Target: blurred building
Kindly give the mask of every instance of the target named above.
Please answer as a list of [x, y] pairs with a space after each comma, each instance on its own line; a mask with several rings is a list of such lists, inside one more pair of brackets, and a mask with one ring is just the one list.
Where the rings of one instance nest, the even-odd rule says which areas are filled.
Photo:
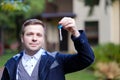
[[[41, 16], [41, 17], [46, 23], [47, 28], [46, 43], [46, 48], [50, 51], [58, 50], [72, 53], [75, 51], [72, 45], [74, 45], [73, 44], [70, 38], [70, 34], [67, 32], [63, 30], [62, 31], [63, 37], [63, 41], [60, 41], [59, 39], [59, 35], [57, 27], [58, 23], [58, 22], [61, 18], [65, 16], [74, 17], [76, 20], [76, 22], [78, 29], [84, 29], [86, 32], [86, 34], [91, 45], [95, 45], [107, 43], [111, 42], [116, 44], [120, 44], [120, 0], [116, 0], [111, 6], [106, 6], [106, 0], [99, 0], [95, 1], [95, 6], [91, 15], [89, 16], [88, 16], [90, 8], [83, 0], [55, 0], [52, 2], [46, 2], [46, 8], [44, 12]], [[111, 1], [109, 0], [107, 1], [109, 1], [108, 3]]]
[[[70, 35], [67, 31], [63, 30], [62, 31], [63, 39], [64, 40], [60, 41], [59, 36], [59, 32], [57, 27], [58, 25], [59, 20], [64, 17], [66, 16], [70, 17], [74, 17], [75, 18], [76, 16], [74, 12], [73, 11], [73, 1], [71, 0], [54, 0], [54, 2], [46, 2], [46, 8], [43, 14], [41, 14], [41, 18], [42, 18], [44, 22], [46, 22], [47, 29], [45, 30], [47, 30], [46, 33], [47, 31], [46, 36], [46, 44], [45, 48], [46, 47], [48, 51], [52, 51], [57, 50], [64, 52], [64, 51], [66, 52], [70, 51], [72, 53], [70, 50], [71, 50], [70, 47], [71, 49], [70, 45], [71, 47], [72, 43], [70, 39]], [[73, 47], [72, 50], [73, 52]]]
[[88, 37], [91, 44], [95, 44], [95, 45], [100, 43], [101, 44], [111, 42], [117, 44], [119, 43], [120, 45], [120, 0], [116, 0], [111, 6], [105, 6], [108, 4], [104, 1], [108, 1], [108, 3], [112, 3], [110, 1], [112, 0], [96, 0], [96, 4], [94, 8], [93, 12], [91, 16], [88, 16], [89, 11], [90, 7], [87, 6], [87, 3], [85, 3], [79, 0], [73, 0], [73, 12], [77, 15], [76, 19], [77, 23], [78, 26], [79, 24], [79, 28], [81, 28], [85, 29]]
[[[91, 10], [93, 10], [91, 15], [89, 16], [90, 7], [89, 7], [87, 2], [84, 2], [89, 0], [55, 0], [51, 2], [47, 2], [49, 0], [46, 0], [46, 5], [45, 10], [40, 16], [36, 16], [39, 17], [45, 22], [47, 27], [46, 32], [46, 44], [45, 49], [46, 47], [48, 51], [52, 51], [56, 50], [64, 52], [74, 53], [75, 51], [74, 46], [73, 48], [73, 43], [70, 38], [71, 36], [71, 34], [64, 30], [62, 30], [63, 39], [64, 40], [60, 41], [59, 36], [59, 32], [57, 27], [60, 19], [66, 16], [75, 18], [78, 29], [82, 29], [86, 31], [86, 34], [88, 38], [89, 42], [92, 45], [90, 46], [95, 46], [95, 45], [107, 43], [111, 42], [116, 44], [120, 44], [120, 0], [115, 0], [115, 1], [111, 6], [107, 6], [105, 5], [111, 3], [111, 0], [97, 0], [93, 0], [95, 4], [95, 7]], [[4, 50], [2, 45], [1, 44], [3, 41], [1, 38], [3, 32], [0, 30], [0, 54], [3, 53]], [[12, 49], [14, 46], [17, 47], [15, 46], [17, 45], [12, 45]], [[107, 1], [107, 3], [105, 2]]]

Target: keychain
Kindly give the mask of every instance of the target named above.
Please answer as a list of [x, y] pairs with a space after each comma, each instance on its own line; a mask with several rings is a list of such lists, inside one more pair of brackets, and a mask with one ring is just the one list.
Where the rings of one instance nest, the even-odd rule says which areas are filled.
[[61, 42], [62, 40], [62, 30], [61, 32], [62, 28], [62, 25], [58, 25], [59, 32], [60, 40]]

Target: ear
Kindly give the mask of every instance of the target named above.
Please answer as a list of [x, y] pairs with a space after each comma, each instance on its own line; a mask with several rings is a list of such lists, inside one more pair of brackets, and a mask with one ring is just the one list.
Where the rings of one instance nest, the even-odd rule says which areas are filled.
[[23, 44], [23, 35], [21, 35], [21, 41]]

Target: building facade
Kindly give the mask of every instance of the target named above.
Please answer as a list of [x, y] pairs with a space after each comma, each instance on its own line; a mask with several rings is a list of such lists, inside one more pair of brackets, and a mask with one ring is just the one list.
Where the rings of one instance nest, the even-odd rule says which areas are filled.
[[[91, 45], [92, 46], [100, 44], [108, 43], [111, 42], [116, 44], [120, 44], [120, 0], [115, 0], [111, 5], [106, 7], [106, 2], [104, 1], [108, 1], [108, 3], [111, 3], [111, 0], [93, 0], [95, 3], [95, 7], [94, 7], [91, 15], [88, 15], [90, 10], [90, 8], [88, 5], [88, 3], [85, 3], [89, 0], [54, 0], [51, 2], [46, 2], [46, 6], [45, 10], [43, 14], [41, 14], [40, 18], [45, 22], [47, 27], [46, 32], [46, 40], [45, 49], [46, 47], [48, 51], [52, 51], [56, 50], [64, 52], [74, 53], [75, 51], [74, 46], [73, 48], [73, 43], [70, 38], [71, 34], [64, 30], [62, 30], [63, 41], [60, 41], [59, 36], [59, 31], [57, 27], [58, 25], [58, 23], [61, 18], [66, 16], [75, 18], [77, 26], [78, 29], [82, 29], [86, 31], [86, 34], [88, 38], [89, 42]], [[0, 40], [0, 54], [3, 53], [4, 50], [2, 49], [3, 47], [1, 44], [2, 43], [2, 39], [1, 38]], [[2, 34], [2, 30], [0, 30], [0, 39]]]
[[[62, 17], [66, 16], [73, 17], [75, 18], [78, 29], [82, 29], [86, 31], [86, 34], [91, 45], [95, 45], [107, 43], [111, 42], [116, 44], [120, 44], [120, 0], [116, 0], [111, 6], [106, 6], [105, 2], [106, 0], [99, 0], [97, 1], [92, 13], [89, 17], [89, 14], [88, 16], [90, 8], [84, 1], [80, 0], [53, 0], [55, 1], [51, 3], [47, 3], [46, 11], [45, 12], [42, 16], [43, 19], [47, 26], [46, 44], [46, 48], [49, 50], [53, 51], [55, 50], [59, 50], [63, 52], [66, 51], [64, 52], [74, 53], [75, 51], [73, 47], [73, 44], [70, 38], [70, 34], [63, 30], [62, 31], [63, 35], [63, 39], [62, 43], [59, 39], [59, 32], [57, 27], [58, 23], [58, 22]], [[109, 1], [111, 0], [108, 0]]]
[[[94, 37], [98, 38], [94, 40], [98, 40], [97, 43], [101, 43], [99, 44], [111, 42], [116, 44], [120, 44], [120, 1], [118, 0], [116, 0], [116, 1], [112, 3], [112, 5], [106, 7], [105, 2], [107, 0], [97, 0], [99, 1], [98, 5], [95, 6], [93, 12], [94, 13], [90, 16], [88, 16], [89, 11], [90, 7], [86, 6], [85, 3], [79, 0], [73, 0], [74, 7], [73, 10], [74, 10], [73, 12], [77, 15], [76, 19], [77, 23], [78, 26], [79, 24], [79, 28], [82, 28], [86, 30], [87, 28], [88, 30], [91, 25], [92, 27], [93, 25], [94, 29], [90, 28], [92, 29], [91, 31], [91, 35], [89, 34], [90, 32], [90, 30], [88, 31], [88, 37], [92, 36], [91, 37], [95, 36], [93, 37], [96, 38]], [[96, 35], [94, 34], [95, 32], [96, 34]], [[96, 29], [95, 27], [96, 25]]]

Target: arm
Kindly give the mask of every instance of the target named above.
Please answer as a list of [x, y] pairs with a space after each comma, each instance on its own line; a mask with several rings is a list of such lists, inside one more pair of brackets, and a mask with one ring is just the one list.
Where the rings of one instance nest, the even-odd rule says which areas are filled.
[[93, 63], [94, 59], [94, 54], [89, 44], [86, 36], [84, 31], [82, 30], [78, 31], [76, 27], [75, 22], [73, 19], [69, 18], [65, 19], [64, 17], [60, 22], [61, 25], [62, 23], [64, 30], [65, 28], [68, 32], [72, 33], [72, 39], [74, 43], [75, 49], [77, 50], [77, 54], [70, 55], [68, 54], [63, 56], [65, 57], [62, 57], [64, 69], [65, 73], [68, 73], [76, 71], [81, 70], [87, 67], [91, 64]]
[[84, 31], [81, 30], [80, 33], [82, 34], [80, 36], [76, 38], [77, 37], [72, 36], [72, 39], [74, 43], [75, 48], [77, 51], [77, 53], [75, 54], [70, 55], [72, 54], [59, 54], [59, 57], [63, 58], [62, 59], [64, 71], [65, 73], [69, 73], [84, 69], [85, 68], [89, 66], [93, 63], [94, 59], [94, 54], [89, 44], [85, 35]]

